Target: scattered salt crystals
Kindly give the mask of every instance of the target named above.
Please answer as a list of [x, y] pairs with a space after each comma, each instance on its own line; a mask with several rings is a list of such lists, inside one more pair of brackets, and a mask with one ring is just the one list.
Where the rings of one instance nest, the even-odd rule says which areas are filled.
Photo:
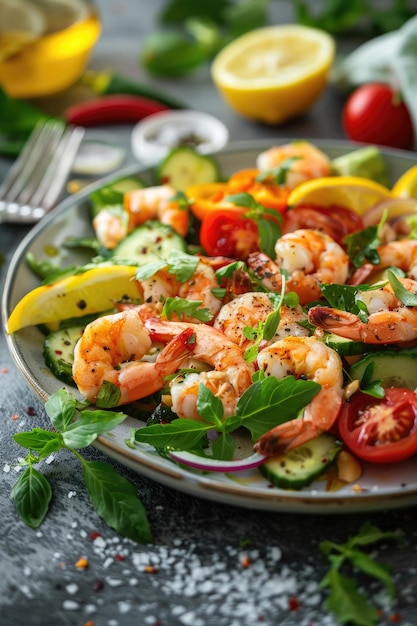
[[45, 463], [49, 465], [49, 464], [53, 463], [54, 459], [55, 461], [55, 456], [56, 455], [52, 454], [45, 459]]
[[80, 609], [80, 604], [77, 602], [73, 600], [65, 600], [62, 605], [65, 610], [72, 611], [76, 611]]
[[103, 564], [103, 568], [106, 569], [107, 569], [114, 563], [114, 559], [110, 557], [111, 558], [106, 558], [106, 559]]
[[118, 609], [121, 614], [125, 614], [131, 611], [132, 607], [132, 603], [128, 601], [121, 601], [117, 603]]
[[192, 612], [184, 613], [180, 618], [180, 622], [186, 626], [205, 626], [205, 624], [203, 620], [197, 618], [194, 612], [190, 611]]
[[23, 574], [27, 577], [31, 576], [32, 574], [32, 569], [28, 566], [24, 566], [23, 570]]
[[76, 491], [72, 490], [70, 490], [67, 495], [68, 495], [69, 500], [70, 499], [74, 497], [76, 497], [77, 493]]
[[93, 604], [88, 604], [84, 607], [84, 611], [88, 616], [97, 612], [97, 606]]
[[105, 540], [102, 536], [99, 536], [95, 538], [93, 542], [93, 547], [99, 549], [105, 549], [107, 545], [107, 544]]
[[20, 589], [24, 595], [28, 598], [33, 599], [34, 597], [34, 595], [31, 589], [28, 585], [22, 585], [21, 584]]
[[111, 577], [107, 577], [106, 579], [106, 583], [111, 587], [119, 587], [123, 585], [124, 585], [124, 581], [120, 579], [118, 579]]
[[10, 472], [11, 468], [12, 467], [8, 464], [5, 464], [3, 467], [3, 472], [8, 473]]
[[71, 584], [66, 585], [65, 589], [68, 594], [71, 595], [75, 595], [79, 590], [79, 589], [78, 585], [74, 583], [69, 583]]

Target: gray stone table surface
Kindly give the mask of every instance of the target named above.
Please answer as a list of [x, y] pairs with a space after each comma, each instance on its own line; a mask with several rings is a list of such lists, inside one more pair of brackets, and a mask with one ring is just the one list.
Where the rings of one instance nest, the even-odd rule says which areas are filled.
[[[142, 546], [122, 538], [97, 516], [88, 498], [78, 463], [63, 452], [46, 469], [54, 493], [48, 517], [38, 530], [32, 530], [19, 519], [9, 496], [18, 475], [16, 467], [23, 450], [13, 441], [13, 433], [36, 426], [49, 427], [42, 403], [29, 387], [9, 355], [3, 332], [0, 338], [0, 622], [1, 626], [144, 626], [252, 626], [257, 623], [272, 626], [330, 626], [336, 622], [323, 606], [325, 595], [318, 587], [327, 569], [327, 561], [319, 552], [319, 543], [326, 538], [343, 542], [367, 520], [386, 530], [401, 530], [405, 544], [386, 546], [375, 554], [391, 566], [397, 590], [397, 600], [391, 607], [381, 587], [363, 580], [363, 587], [372, 598], [377, 595], [384, 609], [380, 624], [398, 623], [402, 626], [417, 624], [417, 537], [415, 508], [345, 515], [276, 513], [238, 508], [186, 495], [153, 481], [113, 461], [92, 447], [84, 451], [85, 458], [106, 460], [133, 483], [148, 512], [155, 539], [152, 545]], [[227, 123], [232, 141], [266, 138], [342, 138], [340, 97], [329, 88], [313, 109], [303, 117], [273, 129], [240, 118], [228, 109], [212, 85], [207, 67], [186, 80], [150, 80], [138, 67], [137, 58], [145, 35], [153, 28], [162, 0], [97, 0], [103, 23], [103, 31], [90, 62], [91, 69], [115, 68], [135, 78], [147, 80], [186, 101], [191, 108], [212, 113]], [[6, 259], [1, 269], [1, 286], [15, 248], [29, 230], [28, 226], [0, 225], [0, 250]], [[275, 2], [272, 8], [276, 22], [291, 21], [290, 3]], [[128, 148], [130, 127], [105, 129]], [[86, 570], [75, 566], [81, 556], [89, 560]], [[73, 94], [69, 92], [55, 99], [69, 102]], [[2, 161], [2, 175], [10, 164]]]

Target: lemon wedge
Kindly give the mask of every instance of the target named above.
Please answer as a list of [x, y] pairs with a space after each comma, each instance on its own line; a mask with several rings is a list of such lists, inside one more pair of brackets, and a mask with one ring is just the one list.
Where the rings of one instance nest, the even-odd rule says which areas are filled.
[[310, 180], [300, 184], [291, 192], [288, 198], [288, 205], [293, 207], [306, 204], [311, 204], [323, 206], [338, 206], [348, 208], [362, 215], [378, 202], [389, 199], [392, 195], [389, 188], [372, 180], [353, 176], [331, 176]]
[[7, 331], [10, 334], [28, 326], [49, 323], [74, 317], [79, 317], [94, 313], [99, 313], [113, 308], [114, 302], [124, 299], [137, 299], [141, 297], [140, 290], [134, 278], [137, 268], [132, 266], [115, 265], [94, 268], [83, 273], [65, 278], [53, 284], [40, 286], [27, 293], [18, 303], [13, 310], [8, 320]]
[[243, 116], [269, 124], [279, 124], [304, 112], [311, 107], [321, 94], [326, 86], [329, 71], [333, 63], [335, 52], [335, 40], [323, 30], [298, 25], [286, 24], [256, 29], [237, 38], [223, 48], [214, 59], [211, 68], [212, 79], [218, 90], [233, 109]]
[[3, 0], [0, 4], [0, 62], [18, 52], [27, 45], [38, 39], [44, 32], [46, 24], [45, 18], [43, 12], [38, 8], [25, 0]]
[[397, 180], [392, 189], [392, 195], [399, 198], [417, 198], [417, 164], [410, 168]]

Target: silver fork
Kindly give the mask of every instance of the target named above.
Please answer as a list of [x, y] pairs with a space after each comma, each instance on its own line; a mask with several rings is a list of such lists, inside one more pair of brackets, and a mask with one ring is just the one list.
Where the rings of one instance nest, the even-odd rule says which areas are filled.
[[84, 134], [84, 129], [80, 127], [66, 127], [64, 123], [56, 120], [41, 121], [36, 125], [23, 149], [11, 168], [6, 178], [0, 186], [0, 222], [10, 222], [31, 224], [37, 222], [49, 211], [54, 207], [64, 187]]

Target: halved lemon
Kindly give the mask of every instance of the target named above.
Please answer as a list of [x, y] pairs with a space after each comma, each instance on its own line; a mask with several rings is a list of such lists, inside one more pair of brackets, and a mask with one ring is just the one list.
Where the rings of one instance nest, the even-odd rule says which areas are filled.
[[304, 112], [316, 101], [326, 87], [329, 71], [334, 61], [335, 49], [334, 39], [324, 31], [299, 25], [286, 24], [256, 29], [237, 38], [223, 48], [214, 59], [211, 68], [211, 74], [214, 83], [231, 107], [243, 116], [270, 124], [279, 124]]
[[403, 198], [417, 198], [417, 164], [410, 168], [397, 180], [392, 189], [392, 195], [396, 197]]
[[114, 265], [94, 268], [83, 273], [65, 278], [53, 284], [39, 286], [25, 295], [14, 308], [8, 320], [7, 332], [11, 334], [27, 326], [50, 323], [57, 321], [101, 312], [112, 309], [115, 301], [126, 299], [137, 299], [141, 296], [137, 283], [134, 279], [137, 268], [132, 266]]
[[349, 208], [362, 215], [370, 208], [378, 202], [391, 198], [392, 196], [390, 189], [381, 184], [371, 180], [359, 177], [349, 176], [330, 176], [307, 181], [297, 186], [290, 194], [288, 198], [288, 205], [293, 207], [305, 204], [311, 204], [323, 206], [338, 206]]

